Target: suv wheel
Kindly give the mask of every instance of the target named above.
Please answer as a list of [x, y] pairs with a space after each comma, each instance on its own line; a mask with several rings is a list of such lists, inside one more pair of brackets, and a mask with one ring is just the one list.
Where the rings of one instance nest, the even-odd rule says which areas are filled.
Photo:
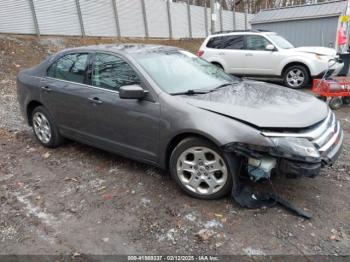
[[[232, 188], [233, 176], [237, 174], [238, 164], [238, 160], [221, 152], [215, 145], [208, 141], [200, 138], [187, 138], [178, 144], [171, 155], [170, 162], [170, 168], [171, 176], [186, 193], [191, 196], [202, 199], [215, 199], [220, 198], [228, 194]], [[230, 160], [230, 166], [228, 163]]]
[[310, 80], [310, 76], [306, 67], [301, 65], [297, 65], [295, 66], [291, 66], [286, 69], [284, 74], [283, 76], [285, 85], [290, 88], [297, 89], [304, 87], [308, 84]]
[[32, 114], [32, 125], [34, 133], [39, 142], [45, 147], [54, 148], [60, 145], [63, 141], [63, 137], [59, 134], [58, 129], [52, 118], [46, 108], [42, 106], [40, 106], [35, 108]]

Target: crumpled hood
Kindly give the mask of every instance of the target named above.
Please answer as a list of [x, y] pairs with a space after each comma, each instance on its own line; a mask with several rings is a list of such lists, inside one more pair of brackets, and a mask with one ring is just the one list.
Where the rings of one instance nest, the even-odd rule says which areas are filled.
[[323, 47], [299, 47], [292, 49], [295, 51], [301, 52], [310, 53], [321, 55], [323, 55], [332, 56], [332, 57], [336, 55], [336, 50], [331, 48]]
[[328, 112], [328, 108], [326, 104], [313, 96], [304, 93], [279, 86], [262, 82], [252, 81], [245, 80], [236, 85], [226, 87], [210, 93], [190, 96], [182, 96], [186, 102], [196, 107], [236, 119], [254, 126], [261, 128], [304, 128], [313, 125], [326, 118]]

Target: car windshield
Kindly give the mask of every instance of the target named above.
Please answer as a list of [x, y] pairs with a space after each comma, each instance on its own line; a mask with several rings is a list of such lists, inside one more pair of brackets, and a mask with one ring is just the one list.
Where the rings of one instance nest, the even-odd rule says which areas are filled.
[[240, 81], [240, 79], [225, 73], [223, 70], [212, 64], [196, 56], [189, 52], [180, 50], [173, 50], [169, 51], [161, 51], [138, 53], [134, 55], [135, 58], [138, 62], [147, 72], [156, 83], [167, 93], [174, 94], [191, 91], [193, 93], [205, 90], [210, 91], [224, 86], [231, 83]]
[[291, 44], [291, 43], [281, 36], [276, 34], [272, 34], [268, 36], [270, 37], [268, 38], [272, 39], [275, 44], [280, 48], [285, 49], [290, 49], [295, 47]]

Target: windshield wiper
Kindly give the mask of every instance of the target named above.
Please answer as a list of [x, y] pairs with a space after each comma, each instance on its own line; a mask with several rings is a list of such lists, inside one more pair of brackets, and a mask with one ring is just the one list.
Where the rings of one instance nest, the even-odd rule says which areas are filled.
[[172, 93], [170, 94], [173, 95], [190, 95], [201, 94], [205, 94], [210, 92], [210, 90], [194, 90], [190, 89], [192, 90], [187, 90], [182, 92]]
[[213, 89], [214, 90], [216, 90], [224, 87], [229, 86], [233, 84], [232, 82], [228, 83], [225, 83], [218, 86]]
[[173, 93], [169, 93], [172, 95], [187, 95], [204, 94], [209, 93], [217, 90], [226, 86], [229, 86], [240, 83], [238, 82], [240, 81], [232, 81], [234, 82], [230, 82], [222, 84], [213, 89], [198, 89], [194, 90], [192, 89], [181, 92]]
[[218, 86], [211, 90], [210, 89], [211, 93], [213, 91], [215, 91], [224, 87], [229, 86], [236, 84], [240, 83], [238, 82], [240, 81], [232, 81], [234, 82], [225, 83]]

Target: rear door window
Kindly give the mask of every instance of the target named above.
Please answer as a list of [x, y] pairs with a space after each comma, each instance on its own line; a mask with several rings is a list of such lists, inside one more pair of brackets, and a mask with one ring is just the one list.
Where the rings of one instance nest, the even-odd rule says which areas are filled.
[[232, 35], [228, 36], [224, 36], [214, 37], [209, 40], [207, 44], [208, 49], [209, 48], [220, 49], [231, 49], [236, 50], [243, 49], [244, 47], [244, 39], [243, 35]]
[[76, 53], [72, 54], [68, 54], [59, 59], [50, 66], [47, 73], [48, 76], [54, 78], [73, 82], [80, 83], [85, 83], [86, 69], [87, 69], [89, 54], [87, 53]]
[[125, 61], [121, 58], [113, 55], [101, 53], [97, 53], [95, 59], [92, 72], [92, 85], [94, 86], [103, 88], [111, 90], [118, 91], [121, 86], [136, 84], [140, 84], [140, 80], [137, 74], [131, 66]]

